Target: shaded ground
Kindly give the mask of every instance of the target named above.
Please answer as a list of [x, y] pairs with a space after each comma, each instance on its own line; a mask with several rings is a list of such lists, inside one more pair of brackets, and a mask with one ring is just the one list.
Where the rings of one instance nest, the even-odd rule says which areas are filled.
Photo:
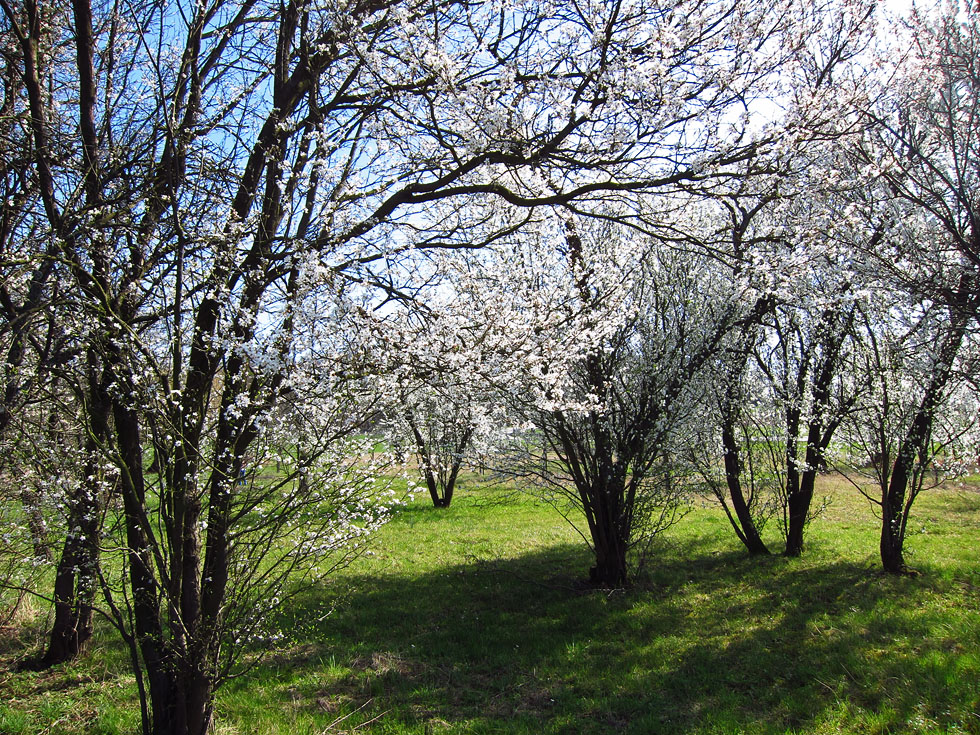
[[301, 626], [317, 608], [299, 609], [283, 627], [303, 630], [304, 647], [297, 661], [283, 655], [273, 665], [281, 673], [328, 658], [335, 663], [331, 677], [300, 676], [289, 691], [297, 707], [345, 713], [364, 705], [357, 718], [380, 717], [395, 731], [526, 732], [581, 733], [859, 731], [900, 732], [980, 732], [980, 661], [968, 651], [980, 649], [976, 634], [958, 628], [927, 582], [884, 577], [866, 566], [843, 562], [814, 567], [779, 558], [755, 561], [738, 552], [711, 552], [694, 543], [671, 552], [690, 561], [668, 560], [639, 588], [611, 593], [580, 589], [570, 561], [581, 557], [578, 547], [557, 547], [511, 559], [456, 565], [417, 576], [355, 579], [343, 615], [319, 625]]
[[[285, 636], [279, 651], [219, 693], [217, 733], [652, 733], [980, 733], [980, 571], [975, 554], [980, 509], [973, 496], [953, 493], [924, 503], [912, 545], [921, 576], [897, 579], [878, 574], [873, 551], [875, 524], [862, 503], [837, 502], [816, 525], [804, 559], [748, 559], [715, 510], [700, 510], [690, 515], [656, 554], [639, 584], [631, 590], [595, 591], [580, 584], [590, 563], [588, 553], [551, 510], [515, 495], [462, 495], [452, 509], [436, 511], [423, 503], [400, 512], [373, 552], [330, 584], [311, 591], [272, 625]], [[91, 657], [46, 675], [0, 673], [0, 687], [10, 692], [0, 704], [0, 733], [129, 733], [137, 724], [132, 679], [110, 632], [104, 630]], [[0, 651], [0, 667], [27, 653], [28, 636]]]

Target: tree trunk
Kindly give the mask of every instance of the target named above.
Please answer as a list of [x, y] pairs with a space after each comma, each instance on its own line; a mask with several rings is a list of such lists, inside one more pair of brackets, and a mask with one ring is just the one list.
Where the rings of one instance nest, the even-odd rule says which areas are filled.
[[802, 555], [804, 544], [804, 531], [807, 524], [814, 491], [816, 471], [808, 469], [799, 474], [796, 490], [788, 496], [789, 522], [787, 532], [785, 555], [789, 557], [798, 557]]
[[933, 373], [911, 424], [899, 447], [886, 492], [883, 492], [880, 543], [880, 555], [884, 571], [891, 574], [907, 574], [903, 551], [906, 526], [918, 486], [909, 487], [915, 481], [915, 463], [918, 456], [926, 451], [932, 436], [933, 419], [951, 375], [953, 364], [959, 351], [969, 319], [961, 313], [955, 313], [950, 330], [940, 350]]
[[413, 415], [408, 411], [406, 419], [412, 431], [416, 446], [415, 450], [421, 472], [434, 507], [439, 508], [450, 508], [454, 492], [456, 480], [462, 464], [462, 456], [473, 433], [472, 428], [464, 431], [459, 441], [453, 443], [451, 463], [448, 472], [434, 470], [433, 451], [441, 452], [438, 442], [431, 439], [427, 441]]
[[211, 687], [204, 677], [195, 673], [193, 661], [178, 669], [147, 669], [147, 677], [150, 682], [150, 690], [156, 692], [152, 705], [152, 718], [148, 729], [144, 729], [145, 735], [206, 735], [210, 728], [213, 714], [211, 702], [213, 692]]
[[804, 544], [804, 531], [809, 519], [809, 512], [814, 494], [817, 469], [823, 462], [823, 450], [819, 443], [820, 423], [819, 419], [810, 424], [807, 449], [805, 455], [806, 467], [801, 471], [793, 470], [794, 479], [787, 497], [788, 509], [788, 523], [785, 555], [789, 557], [798, 557], [802, 555]]
[[38, 668], [43, 669], [71, 660], [81, 653], [92, 634], [92, 606], [98, 586], [98, 576], [100, 556], [100, 537], [106, 502], [103, 473], [99, 469], [97, 457], [100, 442], [104, 442], [109, 436], [109, 399], [104, 390], [105, 381], [99, 379], [95, 353], [88, 354], [89, 416], [91, 435], [86, 442], [86, 453], [88, 457], [83, 469], [84, 476], [82, 484], [68, 502], [68, 529], [56, 574], [54, 589], [54, 618], [47, 650], [38, 663]]
[[441, 507], [448, 508], [451, 504], [458, 475], [462, 465], [463, 457], [463, 452], [465, 451], [473, 432], [473, 429], [467, 429], [463, 434], [456, 445], [450, 470], [444, 483], [442, 499], [442, 504], [435, 507]]
[[884, 572], [899, 575], [905, 573], [904, 550], [905, 523], [907, 519], [905, 500], [912, 474], [917, 446], [928, 440], [928, 426], [932, 419], [920, 408], [908, 433], [899, 448], [888, 486], [883, 493], [881, 507], [880, 555]]
[[793, 434], [788, 434], [790, 438], [787, 445], [786, 460], [786, 511], [787, 515], [786, 540], [784, 555], [788, 557], [797, 557], [802, 554], [803, 546], [803, 535], [810, 499], [801, 496], [800, 474], [797, 464], [797, 453]]
[[433, 471], [431, 457], [428, 445], [411, 413], [407, 413], [406, 419], [413, 433], [416, 444], [416, 454], [419, 467], [424, 479], [434, 507], [448, 507], [449, 503], [440, 496], [437, 480]]
[[595, 555], [595, 564], [589, 571], [590, 582], [595, 586], [609, 588], [621, 588], [628, 585], [627, 551], [629, 543], [629, 531], [621, 511], [626, 488], [617, 482], [606, 482], [599, 486], [592, 486], [587, 508], [592, 507], [587, 514]]
[[158, 582], [154, 573], [153, 550], [145, 524], [145, 492], [139, 422], [136, 413], [118, 402], [113, 403], [113, 414], [121, 464], [120, 491], [123, 501], [128, 549], [127, 561], [133, 621], [149, 692], [151, 723], [144, 722], [144, 732], [159, 735], [170, 733], [177, 735], [184, 733], [175, 700], [174, 671], [175, 664], [172, 647], [168, 646], [157, 598]]
[[628, 586], [628, 570], [626, 558], [626, 545], [613, 539], [609, 539], [601, 544], [595, 543], [595, 552], [596, 562], [589, 572], [590, 581], [594, 586], [613, 589]]
[[822, 315], [822, 354], [819, 361], [813, 386], [811, 415], [807, 423], [807, 436], [804, 454], [805, 466], [801, 469], [788, 467], [797, 477], [795, 487], [788, 495], [789, 522], [787, 532], [786, 556], [794, 557], [802, 555], [804, 530], [809, 518], [809, 511], [814, 493], [816, 474], [826, 463], [826, 449], [840, 421], [840, 417], [828, 420], [833, 382], [839, 368], [840, 353], [853, 321], [854, 309], [845, 315], [841, 323], [835, 324], [836, 315], [831, 310]]
[[[810, 499], [801, 496], [800, 475], [798, 460], [799, 456], [797, 439], [800, 423], [800, 408], [791, 403], [786, 412], [786, 431], [787, 440], [785, 452], [786, 482], [785, 488], [786, 506], [786, 540], [784, 555], [788, 557], [800, 557], [803, 549], [803, 536]], [[797, 382], [797, 393], [802, 393], [801, 385], [806, 373], [801, 372]]]
[[901, 515], [893, 511], [890, 506], [883, 506], [881, 523], [882, 523], [880, 538], [880, 555], [884, 571], [890, 574], [899, 575], [903, 574], [908, 570], [905, 564], [903, 551], [904, 541], [904, 535], [901, 531], [902, 523]]
[[734, 408], [729, 404], [726, 408], [722, 424], [722, 438], [727, 486], [735, 515], [735, 519], [728, 515], [738, 537], [746, 547], [749, 553], [755, 555], [769, 555], [770, 551], [762, 540], [744, 496], [741, 481], [741, 463], [738, 443], [734, 427]]
[[802, 555], [804, 544], [804, 531], [809, 519], [809, 512], [814, 494], [817, 469], [823, 462], [823, 450], [811, 442], [806, 454], [807, 467], [801, 472], [795, 472], [796, 478], [793, 491], [789, 493], [787, 498], [789, 515], [785, 555], [791, 557], [797, 557]]
[[788, 557], [798, 557], [802, 555], [803, 547], [803, 535], [810, 503], [810, 498], [804, 496], [797, 490], [787, 497], [789, 517], [784, 555]]
[[184, 708], [186, 713], [187, 729], [187, 735], [207, 735], [211, 723], [212, 709], [211, 705], [213, 694], [211, 683], [203, 673], [198, 670], [187, 676], [183, 682]]
[[[44, 669], [74, 659], [84, 648], [92, 633], [92, 606], [98, 586], [99, 540], [103, 503], [97, 498], [92, 498], [90, 503], [74, 502], [69, 518], [69, 530], [58, 566], [54, 588], [54, 609], [55, 615], [46, 652], [38, 663], [38, 669]], [[98, 493], [96, 489], [89, 491], [94, 495]]]

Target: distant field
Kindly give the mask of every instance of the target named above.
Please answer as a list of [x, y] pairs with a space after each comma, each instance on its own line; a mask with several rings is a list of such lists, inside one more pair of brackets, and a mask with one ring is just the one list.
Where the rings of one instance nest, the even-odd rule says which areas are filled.
[[[817, 491], [832, 502], [812, 526], [803, 559], [751, 559], [743, 552], [720, 510], [705, 502], [668, 532], [641, 581], [630, 591], [594, 591], [581, 585], [591, 561], [582, 541], [552, 509], [523, 495], [463, 483], [450, 510], [434, 510], [425, 497], [400, 512], [378, 537], [372, 551], [277, 622], [285, 638], [275, 654], [218, 693], [217, 734], [412, 733], [980, 733], [980, 495], [976, 482], [932, 491], [919, 498], [907, 558], [920, 575], [896, 579], [878, 573], [876, 521], [866, 501], [829, 474]], [[110, 629], [101, 629], [91, 653], [78, 663], [46, 673], [13, 673], [10, 668], [38, 643], [44, 612], [36, 607], [0, 640], [0, 734], [134, 733], [139, 727], [134, 680]], [[766, 534], [775, 542], [775, 521]]]

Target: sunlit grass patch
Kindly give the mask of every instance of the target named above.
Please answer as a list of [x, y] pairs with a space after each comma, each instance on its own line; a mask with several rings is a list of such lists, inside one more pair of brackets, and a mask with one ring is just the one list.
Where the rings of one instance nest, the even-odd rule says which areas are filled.
[[[583, 584], [591, 559], [581, 540], [550, 507], [504, 488], [484, 488], [468, 477], [449, 509], [434, 509], [424, 497], [400, 510], [365, 555], [351, 567], [303, 595], [273, 625], [284, 633], [280, 647], [218, 693], [216, 733], [268, 735], [284, 733], [759, 733], [980, 733], [980, 592], [976, 546], [980, 495], [968, 488], [924, 493], [913, 517], [926, 528], [908, 539], [918, 577], [890, 577], [877, 571], [877, 522], [867, 502], [828, 475], [821, 488], [833, 501], [811, 527], [806, 552], [801, 559], [747, 557], [715, 507], [697, 507], [657, 546], [633, 589], [596, 591]], [[134, 683], [110, 630], [101, 630], [94, 653], [77, 663], [47, 674], [5, 673], [3, 682], [14, 694], [0, 705], [0, 733], [133, 732], [138, 724]], [[767, 528], [767, 541], [778, 550], [778, 527]]]

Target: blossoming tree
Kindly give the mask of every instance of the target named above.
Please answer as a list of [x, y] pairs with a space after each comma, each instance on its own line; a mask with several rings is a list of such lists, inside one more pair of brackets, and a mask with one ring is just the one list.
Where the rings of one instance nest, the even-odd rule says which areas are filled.
[[[827, 19], [824, 8], [793, 0], [762, 5], [734, 0], [661, 4], [614, 0], [593, 3], [541, 2], [430, 3], [413, 0], [258, 1], [111, 5], [0, 1], [17, 109], [29, 132], [22, 141], [49, 247], [36, 250], [65, 269], [63, 299], [75, 317], [68, 336], [85, 356], [72, 378], [97, 455], [114, 469], [121, 521], [104, 537], [122, 577], [99, 576], [107, 612], [128, 644], [141, 696], [144, 732], [202, 735], [211, 727], [213, 692], [231, 673], [253, 624], [252, 604], [281, 605], [288, 580], [345, 558], [353, 543], [385, 516], [355, 439], [386, 384], [369, 361], [384, 308], [415, 309], [429, 282], [425, 254], [501, 243], [537, 223], [609, 214], [646, 229], [640, 193], [680, 197], [710, 190], [798, 125], [775, 127], [757, 123], [758, 104], [783, 97], [783, 70]], [[572, 405], [556, 394], [560, 381], [538, 396], [553, 403], [549, 415], [606, 435], [611, 428], [588, 405], [609, 405], [601, 366], [610, 339], [646, 361], [641, 336], [665, 334], [676, 380], [630, 397], [651, 410], [678, 396], [715, 338], [688, 354], [631, 287], [618, 302], [649, 321], [609, 320], [611, 332], [594, 322], [606, 277], [566, 239], [549, 240], [565, 258], [583, 327], [568, 339]], [[596, 576], [605, 584], [623, 580], [621, 526], [597, 525], [614, 533]], [[573, 436], [562, 429], [555, 436], [568, 468], [574, 467]], [[665, 309], [683, 312], [683, 305], [657, 290]], [[289, 469], [281, 476], [267, 476], [272, 458]], [[514, 344], [543, 343], [542, 332], [531, 332]], [[80, 513], [97, 513], [96, 507], [79, 494]], [[663, 410], [638, 420], [659, 428]], [[38, 41], [54, 33], [59, 38], [41, 53]], [[620, 480], [626, 466], [605, 452]]]

